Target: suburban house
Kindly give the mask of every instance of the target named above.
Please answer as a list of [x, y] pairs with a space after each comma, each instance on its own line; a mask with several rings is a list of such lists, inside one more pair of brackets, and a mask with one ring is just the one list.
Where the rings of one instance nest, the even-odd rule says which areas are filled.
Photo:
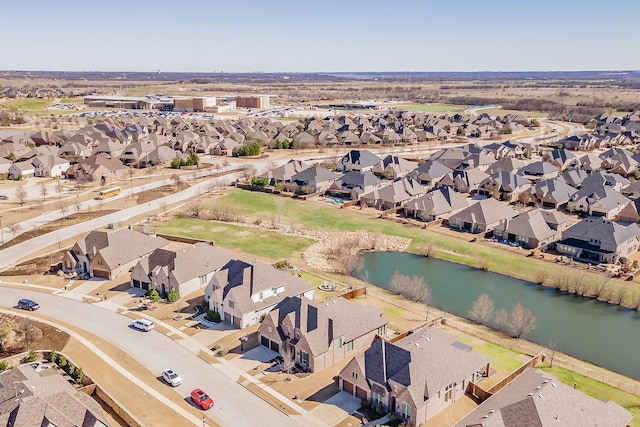
[[429, 160], [408, 174], [408, 176], [417, 180], [421, 184], [427, 186], [433, 186], [443, 177], [453, 170], [446, 166], [438, 160]]
[[380, 185], [380, 181], [378, 177], [371, 172], [367, 171], [363, 172], [355, 171], [350, 171], [345, 174], [332, 183], [327, 192], [328, 194], [342, 198], [346, 198], [352, 200], [358, 200], [363, 193], [368, 192], [376, 188]]
[[553, 178], [557, 177], [560, 173], [560, 169], [552, 163], [541, 161], [537, 161], [528, 164], [522, 168], [518, 170], [518, 174], [524, 177], [533, 182], [537, 182], [541, 180]]
[[513, 173], [527, 165], [524, 161], [520, 160], [510, 157], [502, 157], [489, 166], [485, 173], [491, 175], [495, 173], [504, 171]]
[[145, 234], [128, 228], [117, 230], [93, 230], [85, 238], [78, 240], [70, 250], [65, 253], [62, 261], [63, 271], [75, 271], [81, 273], [88, 273], [93, 277], [99, 277], [111, 280], [115, 277], [128, 273], [130, 268], [135, 267], [141, 257], [149, 254], [159, 248], [166, 248], [169, 243], [166, 239]]
[[59, 426], [108, 427], [109, 423], [105, 418], [102, 407], [89, 395], [76, 389], [66, 378], [59, 374], [55, 374], [53, 369], [39, 371], [28, 364], [21, 364], [13, 368], [0, 373], [0, 426], [22, 427], [33, 426]]
[[425, 193], [427, 189], [412, 178], [405, 177], [396, 179], [391, 183], [380, 188], [377, 188], [370, 192], [362, 195], [361, 199], [369, 206], [384, 210], [390, 209], [397, 207], [414, 199]]
[[415, 168], [415, 164], [401, 157], [392, 155], [388, 155], [373, 167], [372, 171], [375, 175], [391, 179], [395, 179], [399, 177], [404, 177], [409, 172]]
[[318, 192], [323, 193], [327, 191], [330, 187], [341, 175], [327, 170], [321, 167], [310, 167], [291, 176], [291, 181], [297, 185], [300, 191], [304, 187], [310, 187], [312, 193]]
[[588, 215], [604, 217], [608, 219], [614, 219], [631, 201], [617, 191], [605, 186], [590, 186], [584, 185], [581, 189], [572, 195], [567, 204], [567, 210], [571, 212], [581, 212]]
[[39, 155], [30, 160], [35, 169], [35, 176], [42, 177], [50, 177], [55, 178], [63, 176], [66, 171], [70, 166], [70, 162], [68, 160], [52, 155]]
[[519, 195], [531, 187], [530, 181], [519, 175], [508, 172], [499, 172], [492, 175], [481, 182], [478, 187], [478, 194], [484, 195], [488, 197], [493, 197], [500, 200], [508, 202], [513, 202], [518, 200]]
[[618, 221], [626, 223], [640, 223], [640, 198], [635, 198], [628, 204], [622, 209], [618, 215]]
[[410, 217], [424, 221], [433, 221], [439, 219], [448, 219], [451, 215], [456, 213], [469, 206], [468, 199], [448, 186], [440, 186], [432, 189], [432, 190], [416, 199], [406, 203], [404, 212], [406, 217]]
[[65, 174], [69, 178], [73, 178], [80, 181], [89, 182], [94, 182], [104, 184], [124, 176], [129, 171], [129, 167], [123, 165], [121, 161], [116, 158], [111, 158], [104, 154], [97, 154], [89, 157], [73, 165], [67, 169]]
[[466, 169], [464, 170], [456, 170], [445, 175], [438, 183], [439, 186], [445, 185], [453, 188], [460, 193], [476, 193], [481, 185], [489, 176], [488, 174], [477, 169]]
[[509, 206], [493, 198], [489, 198], [476, 202], [454, 214], [449, 217], [449, 227], [460, 231], [474, 233], [485, 233], [491, 231], [504, 220], [515, 217], [519, 213]]
[[546, 153], [542, 156], [542, 160], [551, 163], [559, 169], [564, 170], [568, 168], [576, 166], [578, 164], [578, 160], [577, 156], [568, 150], [564, 149], [555, 149], [551, 151]]
[[336, 363], [371, 345], [377, 335], [385, 337], [387, 321], [382, 317], [383, 312], [373, 307], [359, 305], [340, 297], [322, 302], [315, 302], [307, 298], [289, 297], [284, 299], [268, 313], [258, 330], [261, 344], [281, 354], [285, 351], [291, 351], [297, 364], [311, 372], [319, 371]]
[[567, 204], [573, 194], [577, 192], [575, 188], [567, 184], [564, 179], [560, 178], [548, 179], [539, 182], [532, 187], [528, 189], [520, 196], [520, 200], [527, 203], [546, 208], [550, 208], [559, 209]]
[[529, 368], [482, 403], [475, 409], [454, 425], [454, 427], [517, 427], [526, 426], [549, 427], [581, 427], [590, 426], [625, 427], [631, 423], [632, 414], [622, 407], [611, 401], [601, 401], [558, 381], [556, 377], [539, 369]]
[[30, 160], [15, 162], [9, 167], [8, 173], [10, 178], [15, 180], [26, 179], [35, 176], [35, 168]]
[[193, 292], [206, 287], [215, 272], [220, 269], [232, 259], [232, 255], [226, 250], [203, 243], [197, 243], [174, 251], [166, 249], [157, 249], [140, 259], [131, 273], [131, 286], [147, 290], [155, 287], [161, 295], [165, 295], [173, 290], [181, 296], [187, 295]]
[[370, 401], [375, 405], [381, 405], [384, 411], [396, 412], [411, 426], [419, 426], [450, 405], [465, 393], [467, 385], [489, 372], [489, 358], [473, 351], [471, 347], [457, 341], [455, 337], [435, 328], [425, 328], [414, 332], [394, 343], [381, 339], [376, 340], [369, 349], [349, 362], [338, 376], [339, 388], [361, 399]]
[[266, 314], [287, 297], [302, 297], [313, 299], [315, 287], [296, 275], [276, 269], [264, 263], [257, 261], [250, 263], [238, 260], [231, 260], [214, 273], [205, 290], [205, 298], [211, 310], [219, 313], [224, 321], [244, 329], [249, 326], [259, 323]]
[[275, 168], [270, 169], [259, 177], [267, 179], [269, 181], [269, 185], [283, 184], [291, 181], [292, 177], [296, 174], [308, 168], [310, 166], [302, 160], [293, 160], [293, 159], [288, 162]]
[[366, 171], [373, 172], [373, 168], [379, 164], [382, 160], [377, 155], [367, 150], [351, 150], [338, 161], [338, 169], [344, 172], [355, 171], [365, 172]]
[[546, 222], [546, 218], [542, 215], [542, 209], [533, 209], [533, 210], [523, 213], [513, 218], [506, 219], [494, 228], [494, 237], [501, 239], [527, 249], [535, 249], [541, 247], [545, 248], [550, 243], [559, 239], [562, 236], [560, 232], [551, 228]]
[[557, 252], [579, 259], [600, 263], [607, 263], [614, 264], [619, 261], [624, 262], [640, 248], [640, 228], [637, 224], [624, 225], [602, 218], [586, 218], [563, 231], [561, 240], [556, 243]]
[[582, 184], [585, 179], [589, 176], [585, 170], [581, 169], [572, 168], [565, 171], [558, 177], [563, 180], [569, 185], [575, 188], [579, 188]]

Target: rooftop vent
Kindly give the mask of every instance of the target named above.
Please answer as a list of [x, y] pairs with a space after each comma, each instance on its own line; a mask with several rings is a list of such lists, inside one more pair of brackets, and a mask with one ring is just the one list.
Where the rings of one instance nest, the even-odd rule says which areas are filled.
[[538, 395], [539, 398], [543, 398], [543, 396], [540, 392]]

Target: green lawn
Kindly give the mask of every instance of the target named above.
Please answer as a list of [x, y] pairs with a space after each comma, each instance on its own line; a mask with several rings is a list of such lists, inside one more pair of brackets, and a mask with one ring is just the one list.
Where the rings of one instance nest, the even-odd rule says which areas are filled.
[[457, 334], [456, 337], [462, 343], [473, 346], [473, 350], [490, 358], [492, 367], [508, 372], [512, 372], [523, 364], [520, 353], [514, 351], [488, 342], [478, 345], [472, 344], [472, 338], [465, 334]]
[[633, 427], [640, 427], [640, 396], [633, 395], [596, 380], [557, 366], [551, 368], [547, 365], [542, 365], [541, 369], [554, 375], [563, 383], [572, 386], [576, 383], [576, 389], [581, 391], [588, 395], [600, 400], [610, 400], [620, 405], [633, 414], [633, 419], [630, 425]]
[[408, 104], [406, 105], [398, 105], [393, 107], [398, 109], [402, 109], [411, 111], [432, 112], [442, 112], [463, 110], [469, 108], [469, 106], [460, 105], [442, 104]]
[[[417, 253], [425, 253], [428, 247], [432, 247], [433, 255], [441, 259], [464, 264], [474, 267], [487, 266], [490, 271], [517, 277], [529, 281], [536, 281], [540, 273], [544, 274], [549, 283], [554, 277], [575, 276], [576, 270], [568, 267], [532, 258], [525, 258], [521, 255], [494, 247], [466, 241], [431, 231], [376, 218], [366, 217], [348, 209], [341, 209], [333, 205], [323, 205], [302, 200], [285, 198], [264, 193], [235, 189], [224, 197], [216, 201], [215, 208], [219, 210], [228, 210], [233, 213], [246, 216], [258, 217], [269, 220], [275, 217], [283, 221], [297, 224], [305, 228], [337, 232], [342, 231], [366, 231], [409, 238], [413, 240], [408, 250]], [[584, 277], [589, 286], [600, 280], [600, 276], [585, 271]], [[628, 282], [610, 280], [607, 286], [614, 289], [622, 286], [628, 286]], [[629, 292], [628, 299], [632, 296]]]
[[159, 233], [185, 236], [200, 239], [214, 241], [217, 245], [234, 249], [247, 253], [270, 258], [274, 261], [283, 260], [300, 253], [307, 247], [316, 242], [307, 238], [281, 235], [274, 232], [222, 223], [200, 220], [184, 217], [176, 217], [157, 228]]
[[7, 108], [15, 108], [23, 110], [42, 110], [51, 104], [53, 100], [48, 98], [41, 98], [43, 99], [35, 98], [27, 98], [29, 99], [9, 100], [1, 104], [3, 106]]
[[307, 281], [308, 282], [317, 287], [324, 284], [323, 283], [326, 281], [322, 278], [314, 275], [304, 271], [300, 272], [301, 277]]
[[60, 101], [60, 103], [69, 104], [80, 104], [84, 103], [84, 99], [80, 97], [76, 98], [62, 98]]

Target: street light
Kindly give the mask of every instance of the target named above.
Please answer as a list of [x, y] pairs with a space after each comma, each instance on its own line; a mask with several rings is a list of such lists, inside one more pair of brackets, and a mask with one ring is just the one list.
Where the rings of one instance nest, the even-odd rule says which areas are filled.
[[206, 427], [205, 416], [203, 416], [202, 419], [202, 423], [203, 427]]
[[1, 241], [2, 241], [1, 243], [3, 246], [4, 242], [3, 232], [2, 223], [2, 217], [0, 214], [0, 233]]

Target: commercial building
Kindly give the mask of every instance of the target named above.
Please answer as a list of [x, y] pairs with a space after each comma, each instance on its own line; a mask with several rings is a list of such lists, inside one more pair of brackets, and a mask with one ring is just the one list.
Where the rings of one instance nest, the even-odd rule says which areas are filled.
[[236, 96], [235, 100], [237, 108], [256, 108], [263, 109], [269, 107], [269, 95], [255, 95], [253, 96]]
[[213, 109], [216, 105], [216, 97], [192, 97], [190, 98], [178, 98], [174, 99], [173, 110], [179, 112], [198, 112], [213, 111]]
[[89, 95], [84, 97], [84, 104], [90, 107], [101, 108], [115, 108], [138, 109], [173, 110], [174, 99], [168, 96], [162, 95], [148, 95], [141, 97], [112, 96], [108, 95]]

